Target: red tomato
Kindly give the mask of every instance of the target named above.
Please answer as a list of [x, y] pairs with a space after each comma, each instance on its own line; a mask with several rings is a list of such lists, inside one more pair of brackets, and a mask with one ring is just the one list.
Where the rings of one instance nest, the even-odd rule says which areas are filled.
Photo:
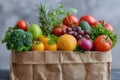
[[61, 30], [65, 30], [67, 27], [67, 26], [63, 24], [59, 24], [54, 27], [56, 28], [57, 27], [63, 29]]
[[111, 24], [108, 23], [103, 20], [99, 20], [99, 24], [100, 23], [103, 25], [104, 29], [107, 29], [111, 31], [112, 33], [114, 30]]
[[67, 27], [67, 26], [63, 24], [60, 24], [56, 26], [55, 27], [53, 31], [54, 34], [58, 36], [62, 35], [63, 29], [64, 31]]
[[84, 15], [86, 16], [82, 16], [80, 19], [80, 23], [82, 21], [87, 21], [90, 25], [91, 27], [93, 23], [97, 21], [96, 20], [93, 16], [88, 15]]
[[79, 25], [79, 21], [77, 17], [72, 15], [69, 15], [63, 19], [63, 24], [69, 27], [74, 27]]
[[100, 51], [104, 52], [110, 50], [112, 47], [112, 42], [110, 38], [104, 35], [100, 35], [102, 36], [98, 36], [93, 43], [94, 49], [96, 51]]
[[91, 27], [97, 27], [95, 26], [100, 25], [100, 23], [98, 22], [94, 22]]
[[56, 27], [55, 29], [54, 27], [53, 33], [58, 36], [62, 34], [62, 29], [58, 27]]
[[63, 30], [67, 28], [67, 26], [63, 24], [60, 24], [55, 27], [59, 27]]
[[23, 29], [23, 30], [27, 31], [28, 27], [27, 29], [27, 23], [23, 20], [19, 20], [16, 24], [16, 25], [19, 29]]

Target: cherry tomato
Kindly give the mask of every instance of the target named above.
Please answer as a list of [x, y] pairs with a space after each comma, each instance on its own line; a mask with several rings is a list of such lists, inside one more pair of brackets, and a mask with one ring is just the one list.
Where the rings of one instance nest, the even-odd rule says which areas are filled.
[[100, 21], [98, 22], [102, 24], [104, 29], [107, 29], [111, 31], [112, 33], [114, 30], [111, 24], [108, 23], [103, 20], [98, 20]]
[[110, 38], [104, 35], [101, 35], [99, 36], [95, 39], [93, 43], [94, 47], [95, 52], [96, 51], [100, 51], [104, 52], [110, 50], [112, 47], [112, 42]]
[[80, 23], [82, 21], [87, 21], [90, 25], [91, 27], [93, 23], [97, 21], [96, 20], [93, 16], [88, 15], [84, 15], [86, 16], [82, 16], [80, 19]]
[[97, 27], [95, 26], [100, 25], [100, 23], [98, 22], [94, 22], [91, 27]]
[[63, 24], [59, 24], [57, 25], [56, 25], [53, 31], [54, 34], [58, 36], [62, 35], [63, 31], [64, 30], [68, 27], [67, 26]]
[[62, 29], [58, 27], [56, 27], [55, 29], [54, 27], [53, 33], [58, 36], [62, 34]]
[[23, 29], [23, 30], [27, 31], [28, 27], [27, 29], [27, 23], [23, 20], [19, 20], [16, 24], [16, 25], [19, 29]]
[[63, 19], [63, 24], [69, 27], [74, 27], [79, 25], [79, 21], [77, 17], [72, 15], [69, 15]]

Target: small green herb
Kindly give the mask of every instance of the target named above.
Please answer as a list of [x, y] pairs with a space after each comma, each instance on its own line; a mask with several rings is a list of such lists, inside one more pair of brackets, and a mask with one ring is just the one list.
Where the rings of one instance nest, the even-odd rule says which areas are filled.
[[51, 20], [52, 26], [56, 26], [57, 24], [61, 24], [62, 23], [62, 19], [66, 16], [67, 16], [68, 12], [65, 10], [63, 5], [59, 5], [58, 7], [54, 9], [49, 12], [49, 17]]
[[53, 40], [48, 40], [48, 44], [54, 45], [56, 42]]
[[73, 14], [77, 14], [77, 9], [73, 8], [70, 8], [70, 12], [75, 13]]
[[49, 34], [48, 36], [49, 40], [48, 39], [48, 44], [51, 44], [52, 45], [56, 43], [59, 37], [58, 37], [53, 34]]
[[76, 49], [73, 51], [77, 51], [81, 53], [84, 53], [84, 50], [83, 50], [77, 45]]

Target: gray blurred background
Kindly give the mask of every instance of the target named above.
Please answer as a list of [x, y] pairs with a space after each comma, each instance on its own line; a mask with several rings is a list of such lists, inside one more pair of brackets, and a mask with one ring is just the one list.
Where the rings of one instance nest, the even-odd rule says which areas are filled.
[[[107, 21], [112, 24], [115, 30], [116, 34], [118, 34], [119, 40], [117, 44], [112, 50], [113, 61], [112, 62], [112, 69], [120, 69], [120, 52], [120, 36], [119, 38], [120, 32], [120, 0], [46, 0], [47, 3], [53, 8], [57, 6], [57, 4], [62, 4], [66, 7], [64, 8], [74, 8], [78, 9], [78, 14], [76, 16], [79, 18], [84, 15], [88, 15], [86, 14], [93, 15], [97, 20], [102, 19], [103, 19]], [[26, 20], [29, 24], [30, 20], [33, 23], [37, 23], [38, 21], [37, 6], [41, 3], [39, 2], [45, 3], [45, 0], [0, 0], [0, 69], [9, 69], [10, 59], [10, 54], [11, 52], [7, 50], [5, 44], [2, 44], [1, 41], [4, 36], [6, 31], [8, 27], [13, 26], [14, 26], [17, 20], [22, 19]]]

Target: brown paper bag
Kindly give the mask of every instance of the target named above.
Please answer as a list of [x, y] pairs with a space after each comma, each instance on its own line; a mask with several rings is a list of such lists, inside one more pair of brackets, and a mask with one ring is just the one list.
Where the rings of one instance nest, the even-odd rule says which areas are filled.
[[71, 51], [27, 51], [25, 52], [12, 52], [11, 59], [10, 75], [10, 79], [13, 80], [111, 80], [110, 76], [111, 66], [110, 68], [110, 63], [112, 59], [111, 56], [111, 51], [105, 52], [89, 51], [85, 52], [85, 54], [77, 52]]

